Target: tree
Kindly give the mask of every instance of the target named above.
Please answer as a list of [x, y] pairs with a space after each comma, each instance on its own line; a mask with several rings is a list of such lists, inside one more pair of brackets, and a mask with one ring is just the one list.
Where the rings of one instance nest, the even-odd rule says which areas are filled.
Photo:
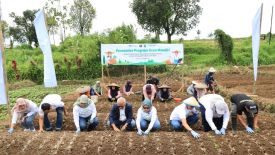
[[35, 29], [33, 23], [33, 22], [35, 18], [35, 13], [38, 11], [36, 10], [27, 10], [23, 12], [23, 16], [17, 16], [13, 11], [10, 15], [11, 18], [13, 18], [13, 21], [16, 25], [16, 27], [12, 28], [13, 32], [11, 33], [14, 33], [14, 30], [21, 35], [19, 37], [17, 34], [13, 34], [18, 37], [13, 38], [15, 39], [19, 42], [24, 43], [27, 41], [30, 46], [31, 46], [34, 41], [36, 47], [38, 47], [38, 41], [36, 36]]
[[133, 43], [136, 39], [136, 34], [133, 26], [132, 25], [128, 25], [122, 24], [124, 25], [114, 28], [116, 29], [110, 30], [109, 30], [108, 34], [109, 40], [110, 42], [115, 43]]
[[200, 0], [133, 0], [130, 6], [132, 8], [132, 12], [137, 16], [138, 22], [142, 27], [142, 28], [155, 33], [162, 34], [164, 31], [167, 35], [168, 43], [171, 43], [171, 38], [173, 34], [179, 34], [186, 35], [186, 32], [192, 29], [198, 24], [199, 20], [199, 15], [201, 14], [202, 10], [198, 4]]
[[1, 22], [0, 20], [1, 24], [0, 22], [1, 25], [3, 37], [5, 40], [8, 36], [8, 25], [6, 21], [2, 20]]
[[74, 3], [70, 10], [71, 21], [71, 25], [75, 30], [76, 32], [81, 34], [81, 36], [84, 36], [84, 34], [90, 32], [90, 29], [92, 25], [92, 21], [95, 17], [96, 12], [89, 0], [74, 0]]
[[233, 59], [233, 53], [232, 55], [233, 47], [233, 41], [231, 37], [232, 36], [230, 36], [220, 29], [216, 29], [214, 33], [215, 39], [218, 43], [219, 46], [221, 50], [221, 55], [228, 63], [232, 63]]

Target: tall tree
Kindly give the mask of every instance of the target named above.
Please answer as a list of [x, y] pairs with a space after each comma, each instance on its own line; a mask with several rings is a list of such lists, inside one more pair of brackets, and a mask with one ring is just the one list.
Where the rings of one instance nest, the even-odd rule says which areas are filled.
[[137, 16], [138, 22], [143, 28], [151, 32], [162, 34], [164, 31], [167, 35], [167, 39], [170, 44], [172, 35], [179, 34], [186, 35], [186, 32], [192, 29], [198, 24], [199, 20], [199, 16], [202, 12], [202, 8], [198, 4], [200, 0], [134, 0], [130, 5], [133, 13]]
[[81, 34], [81, 36], [84, 36], [84, 34], [90, 32], [91, 27], [92, 25], [92, 21], [95, 17], [96, 12], [89, 0], [74, 0], [74, 4], [72, 5], [70, 10], [71, 22], [72, 27], [74, 28], [76, 32]]
[[[13, 21], [16, 25], [13, 30], [17, 30], [15, 31], [21, 34], [17, 40], [18, 41], [22, 43], [24, 43], [27, 41], [30, 46], [31, 46], [34, 41], [36, 47], [38, 47], [38, 41], [36, 35], [34, 26], [32, 22], [33, 22], [35, 18], [35, 13], [38, 11], [36, 10], [27, 10], [23, 12], [23, 16], [17, 16], [13, 11], [10, 15], [13, 19]], [[16, 39], [15, 37], [14, 39]]]

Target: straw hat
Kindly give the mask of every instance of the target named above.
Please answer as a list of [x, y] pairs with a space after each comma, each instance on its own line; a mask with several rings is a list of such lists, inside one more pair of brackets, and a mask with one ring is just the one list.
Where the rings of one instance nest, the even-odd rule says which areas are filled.
[[186, 99], [181, 103], [187, 104], [185, 105], [196, 107], [200, 107], [200, 106], [197, 100], [193, 97], [190, 97]]
[[121, 87], [115, 83], [110, 83], [112, 84], [107, 85], [107, 87], [119, 87], [117, 88]]
[[197, 81], [193, 80], [192, 83], [193, 84], [195, 85], [199, 83], [199, 81]]
[[165, 85], [163, 85], [157, 88], [161, 89], [166, 88], [166, 89], [170, 89], [171, 87], [167, 85], [163, 84]]
[[216, 72], [216, 70], [212, 67], [210, 67], [209, 72]]
[[205, 84], [203, 83], [202, 83], [198, 83], [193, 87], [199, 89], [205, 89], [209, 87]]
[[76, 92], [80, 93], [84, 93], [90, 91], [90, 86], [82, 86], [78, 88], [77, 87]]

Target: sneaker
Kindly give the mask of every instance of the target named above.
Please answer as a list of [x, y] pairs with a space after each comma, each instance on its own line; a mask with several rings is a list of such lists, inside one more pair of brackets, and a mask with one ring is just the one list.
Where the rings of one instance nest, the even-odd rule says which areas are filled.
[[30, 132], [35, 132], [37, 130], [33, 129], [30, 129]]
[[47, 128], [44, 130], [48, 131], [52, 131], [54, 130], [50, 127], [51, 128]]
[[29, 132], [30, 130], [31, 129], [26, 129], [25, 127], [24, 132]]
[[55, 131], [61, 131], [61, 128], [56, 128]]

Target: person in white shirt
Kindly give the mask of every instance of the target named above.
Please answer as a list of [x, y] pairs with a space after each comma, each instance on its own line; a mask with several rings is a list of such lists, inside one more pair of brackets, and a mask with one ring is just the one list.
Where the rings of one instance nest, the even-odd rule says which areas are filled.
[[53, 130], [48, 117], [48, 113], [56, 111], [57, 115], [56, 123], [56, 127], [55, 130], [57, 131], [61, 131], [63, 120], [63, 111], [65, 116], [66, 114], [66, 108], [65, 110], [64, 104], [60, 95], [56, 94], [47, 94], [49, 95], [45, 96], [40, 105], [39, 108], [38, 112], [39, 116], [39, 132], [43, 132], [44, 131], [43, 127], [45, 124], [45, 130], [47, 131], [51, 131]]
[[200, 82], [196, 81], [192, 81], [192, 84], [189, 86], [188, 86], [187, 90], [187, 94], [195, 97], [197, 96], [197, 92], [194, 86]]
[[216, 135], [225, 135], [225, 131], [227, 128], [227, 126], [229, 121], [230, 115], [228, 106], [225, 101], [223, 97], [217, 94], [208, 94], [203, 96], [198, 100], [205, 109], [205, 111], [201, 111], [203, 123], [204, 131], [207, 132], [212, 130], [214, 131]]
[[84, 130], [90, 131], [94, 129], [95, 129], [98, 124], [98, 118], [96, 117], [97, 113], [96, 108], [94, 102], [90, 99], [89, 99], [87, 95], [81, 95], [77, 100], [74, 105], [73, 109], [73, 113], [74, 123], [76, 127], [76, 133], [80, 133], [80, 131], [86, 131]]
[[155, 107], [153, 105], [152, 107], [152, 102], [150, 99], [146, 98], [145, 99], [142, 103], [142, 106], [138, 109], [136, 123], [137, 130], [138, 130], [137, 134], [140, 135], [148, 135], [150, 131], [155, 131], [160, 129], [160, 123], [157, 116], [157, 111]]
[[172, 130], [177, 131], [182, 131], [184, 127], [188, 132], [189, 130], [194, 138], [199, 138], [200, 136], [198, 133], [193, 130], [190, 126], [196, 124], [198, 121], [198, 113], [195, 107], [199, 107], [199, 104], [197, 100], [193, 97], [189, 97], [182, 102], [182, 104], [178, 105], [173, 111], [170, 116], [170, 125]]
[[8, 133], [12, 134], [14, 130], [14, 127], [19, 119], [21, 124], [24, 128], [24, 131], [35, 131], [34, 124], [33, 122], [36, 115], [38, 111], [38, 108], [36, 104], [30, 100], [22, 98], [18, 98], [13, 108], [12, 109], [12, 121], [10, 125], [10, 130], [9, 128]]

